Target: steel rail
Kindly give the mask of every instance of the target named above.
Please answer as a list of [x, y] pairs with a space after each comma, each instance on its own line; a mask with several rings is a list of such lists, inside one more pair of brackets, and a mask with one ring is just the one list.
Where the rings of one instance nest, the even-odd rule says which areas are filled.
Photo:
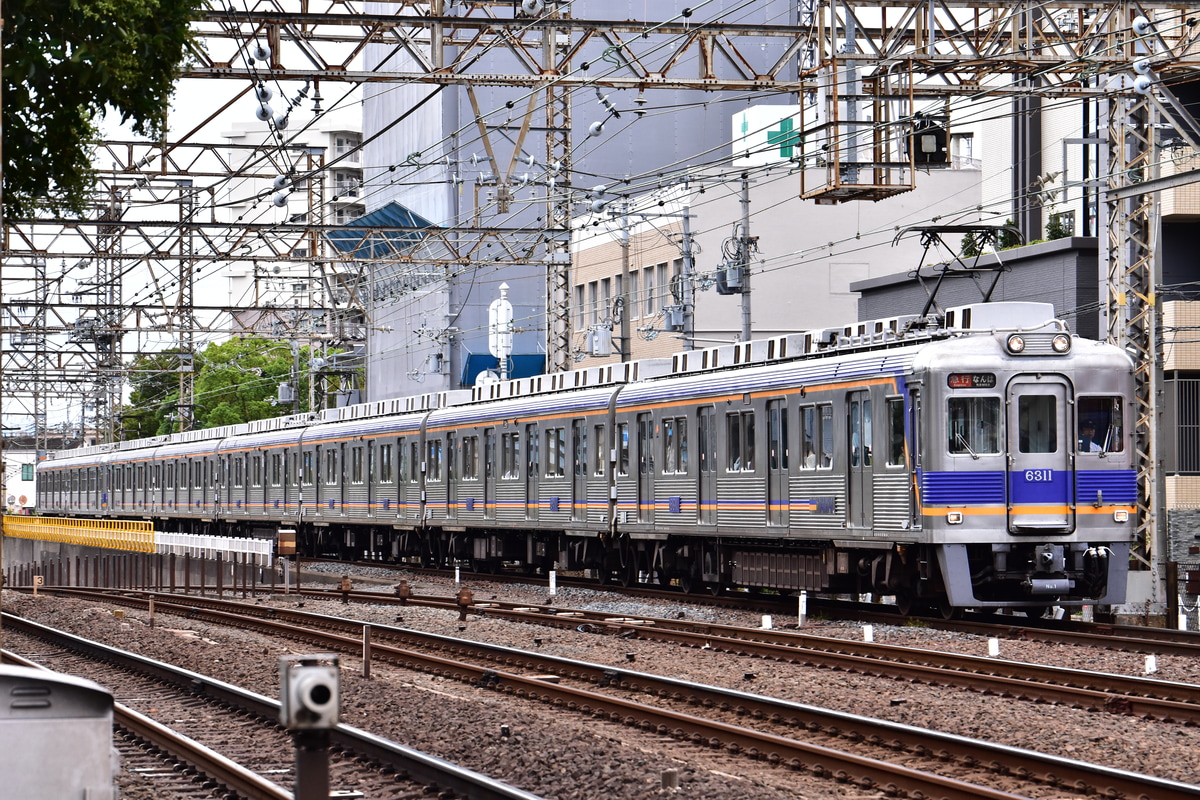
[[[642, 705], [546, 683], [546, 674], [586, 681], [602, 687], [616, 685], [627, 691], [684, 700], [694, 705], [732, 710], [741, 715], [777, 720], [801, 729], [818, 729], [848, 738], [887, 743], [892, 749], [924, 755], [935, 754], [966, 764], [1007, 764], [1009, 771], [1048, 784], [1069, 786], [1107, 796], [1175, 800], [1200, 798], [1200, 787], [1059, 757], [757, 695], [660, 676], [389, 626], [371, 624], [373, 657], [383, 657], [402, 666], [529, 697], [576, 710], [628, 721]], [[186, 616], [199, 616], [202, 606], [219, 622], [247, 624], [246, 612], [256, 616], [252, 624], [282, 635], [298, 635], [287, 620], [319, 627], [320, 645], [361, 653], [361, 639], [356, 635], [366, 623], [316, 613], [203, 598], [158, 597], [156, 608]], [[480, 658], [531, 671], [528, 677], [399, 647], [410, 641], [412, 645]], [[682, 728], [674, 712], [657, 710], [650, 723], [663, 732], [696, 740], [705, 738], [699, 721]], [[768, 754], [779, 744], [771, 738], [755, 744], [752, 735], [720, 728], [714, 743]], [[798, 768], [810, 763], [802, 753], [786, 758], [778, 753], [771, 760], [790, 759]], [[123, 601], [138, 603], [138, 597], [122, 597]], [[575, 625], [595, 623], [572, 618]], [[1096, 702], [1114, 702], [1111, 694]], [[345, 633], [326, 633], [331, 628]]]

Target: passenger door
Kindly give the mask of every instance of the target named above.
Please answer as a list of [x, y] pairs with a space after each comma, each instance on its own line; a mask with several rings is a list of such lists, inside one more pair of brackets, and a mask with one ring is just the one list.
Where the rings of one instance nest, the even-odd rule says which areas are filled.
[[868, 391], [857, 391], [847, 394], [847, 506], [848, 522], [851, 527], [866, 528], [873, 526], [872, 509], [873, 505], [872, 486], [873, 464], [873, 432], [871, 399]]
[[768, 468], [767, 481], [768, 525], [785, 526], [789, 524], [789, 502], [788, 481], [789, 471], [788, 414], [785, 400], [772, 400], [767, 403], [768, 425]]
[[1073, 513], [1069, 503], [1072, 482], [1071, 451], [1073, 439], [1067, 415], [1071, 393], [1065, 379], [1046, 376], [1020, 375], [1010, 381], [1007, 394], [1007, 422], [1009, 459], [1007, 479], [1007, 509], [1009, 530], [1014, 534], [1069, 533], [1074, 529]]
[[717, 524], [717, 465], [716, 442], [717, 430], [713, 407], [702, 407], [698, 411], [699, 476], [698, 497], [699, 523], [709, 525]]

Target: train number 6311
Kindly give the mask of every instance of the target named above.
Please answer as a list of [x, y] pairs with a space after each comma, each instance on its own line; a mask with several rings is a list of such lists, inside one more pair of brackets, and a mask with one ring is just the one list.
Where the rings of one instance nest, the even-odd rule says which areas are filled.
[[1024, 476], [1026, 482], [1053, 482], [1053, 470], [1047, 469], [1033, 469], [1025, 471]]

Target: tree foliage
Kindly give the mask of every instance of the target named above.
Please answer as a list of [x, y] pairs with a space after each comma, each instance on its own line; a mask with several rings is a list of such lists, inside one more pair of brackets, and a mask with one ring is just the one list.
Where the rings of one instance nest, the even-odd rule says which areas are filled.
[[[291, 382], [296, 363], [290, 343], [258, 337], [244, 337], [211, 344], [195, 357], [193, 366], [194, 428], [205, 428], [242, 423], [291, 413], [291, 406], [282, 407], [274, 402], [280, 384]], [[167, 434], [178, 430], [179, 370], [184, 363], [178, 352], [169, 351], [139, 357], [132, 366], [130, 405], [122, 410], [124, 438], [128, 439]], [[308, 411], [307, 395], [308, 348], [299, 348], [299, 410]]]
[[4, 211], [7, 218], [28, 218], [36, 208], [82, 213], [95, 180], [90, 161], [99, 118], [112, 108], [140, 134], [156, 138], [165, 131], [167, 110], [172, 91], [194, 43], [190, 24], [207, 6], [206, 0], [2, 0], [3, 36], [2, 102]]

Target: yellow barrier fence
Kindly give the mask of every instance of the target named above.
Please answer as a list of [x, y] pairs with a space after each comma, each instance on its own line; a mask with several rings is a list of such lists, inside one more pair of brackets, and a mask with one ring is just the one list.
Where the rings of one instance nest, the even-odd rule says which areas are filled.
[[102, 548], [151, 553], [155, 552], [154, 523], [147, 521], [85, 519], [4, 515], [2, 519], [3, 535], [13, 537], [73, 544]]

